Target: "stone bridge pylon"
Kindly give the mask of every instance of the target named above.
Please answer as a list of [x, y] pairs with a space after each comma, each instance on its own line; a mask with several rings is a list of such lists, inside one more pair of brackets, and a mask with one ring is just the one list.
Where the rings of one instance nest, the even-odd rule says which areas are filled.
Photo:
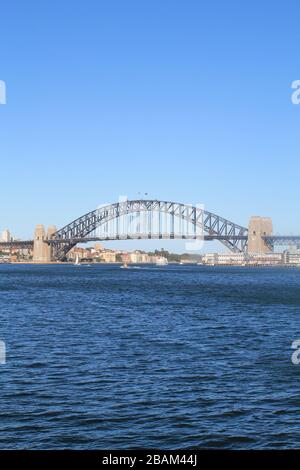
[[253, 216], [250, 219], [248, 230], [248, 253], [253, 254], [255, 253], [260, 254], [264, 254], [272, 252], [272, 247], [267, 241], [264, 237], [271, 237], [273, 233], [273, 226], [272, 219], [268, 217]]
[[50, 225], [46, 233], [45, 228], [42, 224], [38, 224], [35, 229], [33, 247], [33, 261], [39, 263], [47, 263], [51, 262], [53, 258], [52, 255], [52, 245], [47, 244], [46, 241], [50, 239], [57, 230], [56, 225]]

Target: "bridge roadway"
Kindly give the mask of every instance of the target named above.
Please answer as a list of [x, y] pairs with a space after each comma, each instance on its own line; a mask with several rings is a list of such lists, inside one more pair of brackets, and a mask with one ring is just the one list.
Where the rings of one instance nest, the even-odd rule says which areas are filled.
[[0, 252], [2, 247], [2, 249], [8, 248], [25, 249], [32, 249], [33, 247], [34, 241], [32, 240], [14, 240], [16, 241], [6, 242], [0, 241]]
[[[57, 243], [71, 245], [105, 241], [114, 241], [157, 239], [197, 240], [212, 241], [214, 240], [219, 241], [240, 240], [247, 241], [247, 235], [232, 235], [228, 236], [224, 235], [206, 235], [202, 236], [170, 234], [129, 234], [125, 236], [123, 235], [100, 237], [88, 237], [64, 239], [53, 239], [45, 240], [45, 243], [49, 245], [56, 245]], [[300, 236], [286, 235], [275, 235], [273, 236], [263, 236], [262, 238], [266, 240], [271, 246], [279, 246], [300, 245]], [[33, 249], [34, 240], [14, 240], [16, 241], [6, 242], [0, 241], [0, 250], [5, 248], [26, 249]]]

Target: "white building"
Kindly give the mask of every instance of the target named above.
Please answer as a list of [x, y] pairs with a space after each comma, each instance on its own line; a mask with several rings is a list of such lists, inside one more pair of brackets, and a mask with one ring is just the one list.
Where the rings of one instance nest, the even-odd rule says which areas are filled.
[[145, 263], [149, 263], [150, 261], [148, 254], [144, 253], [141, 253], [140, 251], [136, 251], [132, 253], [130, 253], [130, 262], [135, 264]]
[[2, 241], [7, 243], [10, 242], [11, 242], [12, 238], [9, 230], [7, 229], [5, 229], [2, 233]]
[[281, 265], [283, 262], [283, 257], [282, 253], [268, 253], [262, 254], [264, 253], [257, 253], [259, 254], [254, 254], [248, 255], [248, 261], [247, 259], [248, 264], [255, 265], [266, 265], [264, 266], [273, 265]]
[[245, 254], [243, 253], [226, 253], [224, 254], [218, 254], [217, 257], [217, 264], [222, 265], [241, 265], [245, 264]]
[[202, 259], [202, 263], [208, 265], [213, 265], [217, 264], [218, 260], [218, 254], [216, 253], [207, 253], [203, 255]]
[[293, 265], [300, 265], [300, 250], [298, 249], [293, 249], [295, 250], [284, 251], [283, 256], [283, 260], [284, 264]]
[[[202, 263], [208, 265], [233, 265], [237, 266], [250, 265], [279, 265], [283, 263], [283, 257], [281, 253], [268, 253], [264, 254], [260, 253], [257, 254], [253, 253], [252, 254], [246, 253], [209, 253], [202, 256]], [[300, 259], [300, 253], [299, 256]]]

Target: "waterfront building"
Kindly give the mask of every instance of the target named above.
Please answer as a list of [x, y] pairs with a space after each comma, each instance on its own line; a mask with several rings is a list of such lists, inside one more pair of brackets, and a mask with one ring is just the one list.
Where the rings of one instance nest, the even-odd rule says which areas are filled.
[[243, 253], [222, 253], [217, 255], [217, 263], [215, 264], [224, 265], [241, 265], [245, 264], [245, 254]]
[[114, 263], [116, 262], [116, 258], [117, 254], [115, 251], [111, 250], [102, 250], [100, 253], [100, 260], [101, 262], [110, 263]]
[[247, 264], [252, 265], [258, 265], [271, 266], [282, 265], [283, 263], [283, 258], [282, 253], [256, 253], [258, 254], [254, 254], [248, 255]]
[[237, 266], [250, 265], [254, 266], [257, 265], [262, 265], [266, 266], [273, 265], [279, 265], [283, 264], [283, 257], [282, 253], [253, 253], [249, 254], [241, 253], [209, 253], [202, 256], [202, 263], [206, 265], [233, 265]]
[[137, 250], [132, 253], [130, 253], [130, 262], [133, 263], [137, 264], [148, 263], [150, 262], [150, 258], [149, 255], [138, 250]]
[[284, 264], [289, 265], [293, 265], [300, 266], [300, 249], [290, 249], [292, 250], [288, 250], [284, 251], [283, 256], [283, 260]]
[[80, 260], [84, 258], [86, 258], [87, 252], [86, 254], [86, 250], [80, 247], [74, 247], [68, 254], [68, 260], [73, 261], [77, 258]]
[[203, 255], [202, 259], [202, 263], [206, 265], [213, 265], [218, 264], [218, 254], [216, 253], [207, 253]]

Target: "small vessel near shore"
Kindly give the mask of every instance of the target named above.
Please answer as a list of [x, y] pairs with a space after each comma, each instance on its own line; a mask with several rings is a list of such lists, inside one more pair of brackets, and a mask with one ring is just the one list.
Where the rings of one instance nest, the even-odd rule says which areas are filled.
[[128, 269], [128, 265], [127, 262], [124, 262], [123, 265], [120, 266], [121, 269]]
[[77, 253], [75, 261], [74, 266], [80, 266], [80, 263], [78, 254]]
[[162, 257], [158, 257], [156, 261], [156, 266], [167, 266], [168, 264], [168, 259], [164, 257], [160, 256]]

